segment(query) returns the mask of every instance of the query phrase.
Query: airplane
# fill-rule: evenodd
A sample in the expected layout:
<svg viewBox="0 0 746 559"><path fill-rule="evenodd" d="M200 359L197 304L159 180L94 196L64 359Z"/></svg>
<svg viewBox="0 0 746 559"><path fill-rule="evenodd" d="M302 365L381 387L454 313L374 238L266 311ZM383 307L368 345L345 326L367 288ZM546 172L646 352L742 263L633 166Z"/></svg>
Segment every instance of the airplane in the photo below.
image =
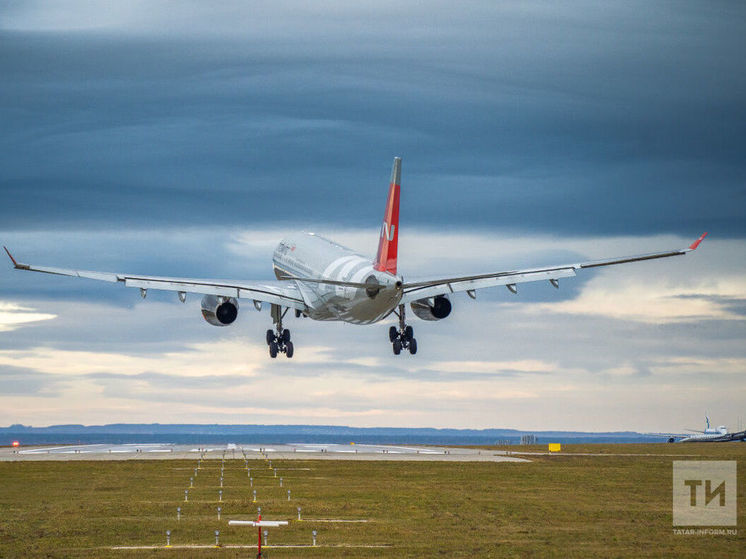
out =
<svg viewBox="0 0 746 559"><path fill-rule="evenodd" d="M559 289L559 280L572 277L580 270L687 254L697 248L708 233L703 234L687 248L647 254L519 270L508 270L469 276L438 278L413 282L406 282L398 269L399 208L402 158L395 156L376 257L372 259L314 233L299 233L281 240L273 253L273 269L277 281L261 282L165 277L90 271L24 264L18 262L5 247L15 269L119 283L126 287L139 288L142 298L151 289L177 292L180 301L185 303L187 292L202 295L201 309L204 319L213 326L228 326L237 319L240 299L250 300L259 312L268 303L274 328L266 331L266 341L271 359L283 352L289 359L295 355L289 329L284 328L283 320L290 309L298 316L321 321L340 321L364 325L378 323L393 314L398 318L398 327L390 326L388 335L394 354L399 355L404 350L416 355L418 347L413 328L406 320L406 305L420 319L428 321L443 320L451 314L453 308L452 295L463 291L474 300L478 289L503 286L516 295L520 283L546 281Z"/></svg>
<svg viewBox="0 0 746 559"><path fill-rule="evenodd" d="M709 417L705 415L706 423L706 427L704 431L685 429L698 434L692 435L671 435L667 442L720 442L741 441L746 440L746 430L734 433L729 433L726 426L720 426L717 428L711 428Z"/></svg>

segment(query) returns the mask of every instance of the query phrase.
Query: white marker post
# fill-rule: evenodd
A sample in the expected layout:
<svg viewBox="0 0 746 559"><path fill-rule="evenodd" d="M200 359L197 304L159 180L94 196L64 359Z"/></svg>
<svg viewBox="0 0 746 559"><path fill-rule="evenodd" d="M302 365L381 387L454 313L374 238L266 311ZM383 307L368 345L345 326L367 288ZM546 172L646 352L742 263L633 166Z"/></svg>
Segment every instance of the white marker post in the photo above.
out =
<svg viewBox="0 0 746 559"><path fill-rule="evenodd" d="M218 547L219 547L219 530L215 530L215 546Z"/></svg>
<svg viewBox="0 0 746 559"><path fill-rule="evenodd" d="M256 490L253 490L253 502L256 503L256 494L257 494Z"/></svg>
<svg viewBox="0 0 746 559"><path fill-rule="evenodd" d="M188 489L184 491L184 501L187 502L188 502Z"/></svg>
<svg viewBox="0 0 746 559"><path fill-rule="evenodd" d="M166 532L166 547L171 547L170 544L170 538L171 532L172 531L168 530Z"/></svg>
<svg viewBox="0 0 746 559"><path fill-rule="evenodd" d="M297 507L297 511L298 521L301 521L301 507Z"/></svg>
<svg viewBox="0 0 746 559"><path fill-rule="evenodd" d="M281 488L282 486L283 488L283 479L281 476L279 484Z"/></svg>
<svg viewBox="0 0 746 559"><path fill-rule="evenodd" d="M317 545L316 542L317 531L315 530L313 530L312 533L313 542L313 546L315 546Z"/></svg>
<svg viewBox="0 0 746 559"><path fill-rule="evenodd" d="M181 513L181 506L177 507L177 521L180 521Z"/></svg>
<svg viewBox="0 0 746 559"><path fill-rule="evenodd" d="M291 499L291 491L289 490L287 491L288 501L292 500Z"/></svg>
<svg viewBox="0 0 746 559"><path fill-rule="evenodd" d="M267 546L267 541L268 531L265 529L263 532L263 537L264 535L263 541L263 545L266 546Z"/></svg>
<svg viewBox="0 0 746 559"><path fill-rule="evenodd" d="M221 518L221 511L222 509L219 505L217 508L217 519L220 520Z"/></svg>
<svg viewBox="0 0 746 559"><path fill-rule="evenodd" d="M276 479L277 475L277 468L274 468L274 476Z"/></svg>
<svg viewBox="0 0 746 559"><path fill-rule="evenodd" d="M221 489L219 492L219 502L222 502L222 496L223 492Z"/></svg>
<svg viewBox="0 0 746 559"><path fill-rule="evenodd" d="M276 527L288 525L288 521L271 521L261 520L261 510L259 507L258 512L258 520L256 521L230 520L228 524L231 526L250 526L258 528L258 532L257 551L258 549L257 559L262 558L262 527ZM265 546L266 544L267 532L265 529Z"/></svg>
<svg viewBox="0 0 746 559"><path fill-rule="evenodd" d="M190 488L193 488L193 477L190 477Z"/></svg>

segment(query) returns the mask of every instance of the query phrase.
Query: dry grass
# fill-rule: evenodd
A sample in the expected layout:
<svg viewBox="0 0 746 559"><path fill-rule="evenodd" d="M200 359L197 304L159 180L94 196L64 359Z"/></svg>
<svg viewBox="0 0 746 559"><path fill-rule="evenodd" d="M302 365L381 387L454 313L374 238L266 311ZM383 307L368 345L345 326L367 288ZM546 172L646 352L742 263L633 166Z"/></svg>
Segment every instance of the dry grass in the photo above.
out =
<svg viewBox="0 0 746 559"><path fill-rule="evenodd" d="M672 458L735 459L743 472L746 444L570 445L561 454L532 456L533 463L442 463L434 462L272 461L284 481L283 489L264 461L249 461L259 501L254 505L243 460L226 460L222 503L218 503L220 459L205 461L185 504L183 495L197 461L0 462L0 557L248 557L253 551L228 549L115 551L109 548L120 545L164 545L166 529L172 530L172 544L214 544L214 530L219 528L221 544L256 543L254 529L227 526L227 518L253 518L258 504L267 519L294 519L299 505L305 518L370 519L370 523L342 524L291 522L289 526L270 530L270 544L311 544L311 530L318 530L318 544L392 544L385 549L315 548L294 549L268 548L266 557L582 557L742 557L746 548L746 536L681 536L671 532L671 497ZM745 479L740 474L739 523L743 531ZM176 522L176 506L182 507L182 521ZM217 521L216 506L223 508L222 521ZM287 502L287 489L292 490L292 501Z"/></svg>

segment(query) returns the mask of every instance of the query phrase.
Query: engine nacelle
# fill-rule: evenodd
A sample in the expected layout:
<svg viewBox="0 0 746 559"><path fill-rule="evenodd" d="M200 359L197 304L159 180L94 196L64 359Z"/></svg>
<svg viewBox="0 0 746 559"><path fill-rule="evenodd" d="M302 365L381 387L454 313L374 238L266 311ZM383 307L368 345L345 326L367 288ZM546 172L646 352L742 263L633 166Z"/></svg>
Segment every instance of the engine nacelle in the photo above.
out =
<svg viewBox="0 0 746 559"><path fill-rule="evenodd" d="M414 301L410 305L412 310L417 317L423 320L434 321L444 319L451 313L452 307L451 301L447 295L440 295L433 298L426 298Z"/></svg>
<svg viewBox="0 0 746 559"><path fill-rule="evenodd" d="M201 302L201 311L204 318L209 324L216 326L228 326L236 320L239 306L236 298L228 297L221 297L213 295L205 295Z"/></svg>

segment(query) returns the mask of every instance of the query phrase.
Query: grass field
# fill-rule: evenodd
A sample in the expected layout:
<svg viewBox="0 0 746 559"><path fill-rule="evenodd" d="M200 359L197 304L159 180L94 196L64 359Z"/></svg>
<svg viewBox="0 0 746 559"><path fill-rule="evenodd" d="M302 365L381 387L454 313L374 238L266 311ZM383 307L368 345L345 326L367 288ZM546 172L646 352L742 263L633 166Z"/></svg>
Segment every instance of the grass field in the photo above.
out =
<svg viewBox="0 0 746 559"><path fill-rule="evenodd" d="M173 546L189 544L214 545L216 528L222 545L256 543L254 528L228 527L227 519L255 519L256 507L261 505L264 518L292 520L287 527L270 529L268 557L746 557L744 510L746 443L714 443L669 445L568 445L561 454L529 456L531 463L470 463L309 460L273 460L278 479L264 460L249 460L254 485L251 489L243 459L225 460L223 502L218 502L221 459L203 460L187 503L183 497L197 460L153 460L45 462L23 461L0 463L0 557L254 557L256 550L231 548L114 550L112 546L165 546L165 531L170 529ZM739 535L677 535L672 530L672 463L674 459L738 460L739 464ZM366 523L320 523L312 519L370 520ZM304 548L272 548L272 544L302 544ZM311 530L317 530L319 547L311 547ZM334 547L343 545L382 545L386 548ZM303 522L294 521L297 506L302 507ZM177 522L176 507L182 507L182 519ZM252 503L252 490L257 489L257 504ZM222 520L217 521L217 507L222 506Z"/></svg>

